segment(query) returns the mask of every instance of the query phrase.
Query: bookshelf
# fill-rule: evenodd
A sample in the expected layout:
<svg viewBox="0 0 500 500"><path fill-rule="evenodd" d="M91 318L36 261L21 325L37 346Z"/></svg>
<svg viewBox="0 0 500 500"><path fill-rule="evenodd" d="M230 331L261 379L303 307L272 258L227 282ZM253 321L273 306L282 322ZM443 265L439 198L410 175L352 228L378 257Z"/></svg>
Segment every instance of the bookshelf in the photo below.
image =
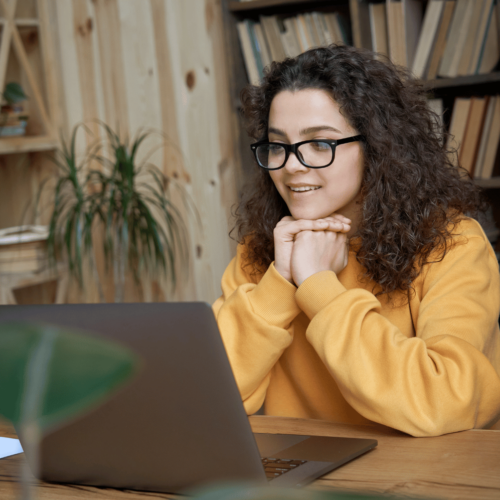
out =
<svg viewBox="0 0 500 500"><path fill-rule="evenodd" d="M247 19L258 21L260 16L276 16L287 17L310 12L339 12L352 27L354 16L359 16L360 5L366 7L367 2L363 0L256 0L242 1L226 0L223 4L223 12L226 29L225 35L231 76L230 85L233 105L238 112L240 106L239 95L241 90L248 82L247 72L238 34L237 23ZM430 97L443 99L443 122L446 129L449 128L454 99L458 97L468 97L494 95L500 94L500 68L498 64L490 73L423 80ZM500 172L497 165L490 179L474 179L475 183L484 189L485 194L491 203L496 224L500 229ZM240 128L236 145L242 160L243 172L246 177L255 167L249 151L250 140L246 134L241 116L240 117ZM423 24L426 10L431 0L416 0L420 4ZM375 0L374 3L387 5L393 0ZM497 242L497 250L500 250L500 238ZM357 38L353 28L352 38Z"/></svg>

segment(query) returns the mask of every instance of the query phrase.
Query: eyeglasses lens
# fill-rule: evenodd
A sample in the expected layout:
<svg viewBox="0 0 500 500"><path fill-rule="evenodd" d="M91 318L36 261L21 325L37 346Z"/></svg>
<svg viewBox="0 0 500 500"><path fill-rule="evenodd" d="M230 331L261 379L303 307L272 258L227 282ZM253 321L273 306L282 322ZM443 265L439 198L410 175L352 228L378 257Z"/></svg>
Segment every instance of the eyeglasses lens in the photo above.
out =
<svg viewBox="0 0 500 500"><path fill-rule="evenodd" d="M301 155L304 162L308 165L314 167L323 167L327 165L331 162L332 158L332 149L329 143L323 142L312 142L303 144L298 147L298 151Z"/></svg>
<svg viewBox="0 0 500 500"><path fill-rule="evenodd" d="M271 168L269 169L280 168L284 164L286 156L286 150L281 146L273 144L262 144L257 149L257 158L260 165L265 168Z"/></svg>
<svg viewBox="0 0 500 500"><path fill-rule="evenodd" d="M333 156L333 150L329 143L317 141L313 142L305 143L299 146L297 151L303 163L312 167L324 167L331 163ZM284 147L274 144L263 144L257 147L256 153L259 164L264 168L275 169L283 166L286 158L286 151Z"/></svg>

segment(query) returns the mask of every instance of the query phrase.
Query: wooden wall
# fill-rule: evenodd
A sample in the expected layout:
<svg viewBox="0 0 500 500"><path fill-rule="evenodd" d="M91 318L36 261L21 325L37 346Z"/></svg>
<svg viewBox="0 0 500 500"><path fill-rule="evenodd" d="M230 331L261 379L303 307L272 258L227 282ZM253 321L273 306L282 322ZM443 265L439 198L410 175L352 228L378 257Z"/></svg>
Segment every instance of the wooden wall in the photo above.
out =
<svg viewBox="0 0 500 500"><path fill-rule="evenodd" d="M235 250L234 243L228 238L230 209L236 201L236 190L240 169L235 149L236 118L231 108L224 51L221 0L43 0L47 5L49 33L56 50L52 77L59 88L55 121L66 136L75 125L85 120L96 135L100 133L98 125L91 120L99 119L131 136L141 127L153 128L167 133L170 146L154 154L152 159L166 174L176 176L186 187L195 202L201 218L200 228L191 217L189 224L191 238L189 279L182 282L178 292L167 299L214 301L220 293L220 279ZM23 177L19 170L15 175L5 170L0 176L0 190L8 190L2 182L19 185ZM69 300L97 300L94 292L83 296L74 287ZM129 284L126 300L149 299L148 292L143 297ZM78 143L81 151L91 139L81 135ZM112 290L108 282L105 290L108 299L112 300ZM152 141L144 146L144 153L153 145ZM19 163L28 154L10 161Z"/></svg>

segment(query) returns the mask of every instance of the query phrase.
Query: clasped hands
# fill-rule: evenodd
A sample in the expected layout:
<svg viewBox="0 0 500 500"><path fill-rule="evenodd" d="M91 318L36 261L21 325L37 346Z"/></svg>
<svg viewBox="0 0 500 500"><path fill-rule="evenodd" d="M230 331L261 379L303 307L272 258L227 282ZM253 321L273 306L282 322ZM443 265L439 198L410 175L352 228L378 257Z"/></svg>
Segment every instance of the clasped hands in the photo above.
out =
<svg viewBox="0 0 500 500"><path fill-rule="evenodd" d="M318 272L330 270L338 274L348 263L348 243L347 234L351 228L351 220L339 214L333 214L332 216L316 220L307 220L303 219L297 220L290 216L284 217L276 226L274 230L275 256L275 268L284 278L298 286L309 277Z"/></svg>

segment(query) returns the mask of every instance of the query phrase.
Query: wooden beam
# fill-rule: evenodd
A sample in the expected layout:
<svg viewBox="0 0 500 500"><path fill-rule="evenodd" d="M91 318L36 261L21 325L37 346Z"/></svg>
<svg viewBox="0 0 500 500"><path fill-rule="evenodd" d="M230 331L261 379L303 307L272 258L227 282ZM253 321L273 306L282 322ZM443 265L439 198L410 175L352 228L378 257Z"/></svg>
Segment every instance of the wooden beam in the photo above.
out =
<svg viewBox="0 0 500 500"><path fill-rule="evenodd" d="M42 96L40 89L31 69L29 61L19 33L17 27L13 25L12 36L15 50L23 69L26 73L32 93L39 110L47 135L53 135L52 125L49 119Z"/></svg>
<svg viewBox="0 0 500 500"><path fill-rule="evenodd" d="M13 21L17 0L15 0L9 4L7 4L6 0L1 0L1 4L4 10L5 14L3 32L0 47L0 92L3 92L5 81L6 72L12 37L13 32L15 28Z"/></svg>

